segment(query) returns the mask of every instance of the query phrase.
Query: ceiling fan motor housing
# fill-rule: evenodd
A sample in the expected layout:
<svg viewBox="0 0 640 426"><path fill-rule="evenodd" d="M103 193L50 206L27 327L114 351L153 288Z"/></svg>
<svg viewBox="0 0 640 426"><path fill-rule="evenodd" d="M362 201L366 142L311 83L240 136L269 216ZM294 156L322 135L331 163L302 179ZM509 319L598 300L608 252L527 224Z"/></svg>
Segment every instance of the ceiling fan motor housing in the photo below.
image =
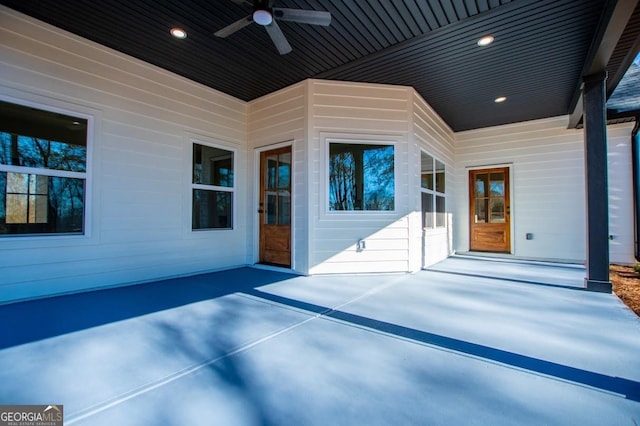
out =
<svg viewBox="0 0 640 426"><path fill-rule="evenodd" d="M215 32L214 35L221 38L225 38L253 23L263 26L280 54L283 55L292 51L292 47L287 40L276 20L306 24L326 26L330 25L331 19L330 13L326 11L322 11L303 9L277 8L273 8L273 0L255 0L251 3L247 0L230 0L241 6L252 6L253 10L251 15L246 16Z"/></svg>
<svg viewBox="0 0 640 426"><path fill-rule="evenodd" d="M273 21L273 16L270 12L266 10L259 9L254 11L252 17L254 22L260 25L265 26L271 24Z"/></svg>
<svg viewBox="0 0 640 426"><path fill-rule="evenodd" d="M273 21L273 14L271 9L269 0L255 0L254 3L254 8L252 16L254 22L258 24L263 26L270 25Z"/></svg>

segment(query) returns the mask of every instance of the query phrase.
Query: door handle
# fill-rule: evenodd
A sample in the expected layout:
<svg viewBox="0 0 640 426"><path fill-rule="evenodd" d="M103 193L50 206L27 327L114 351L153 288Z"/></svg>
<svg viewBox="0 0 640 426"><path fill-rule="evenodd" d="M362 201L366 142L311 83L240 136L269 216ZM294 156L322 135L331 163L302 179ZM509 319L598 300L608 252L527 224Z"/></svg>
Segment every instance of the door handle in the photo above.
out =
<svg viewBox="0 0 640 426"><path fill-rule="evenodd" d="M265 212L264 211L263 209L259 209L257 212L261 214Z"/></svg>

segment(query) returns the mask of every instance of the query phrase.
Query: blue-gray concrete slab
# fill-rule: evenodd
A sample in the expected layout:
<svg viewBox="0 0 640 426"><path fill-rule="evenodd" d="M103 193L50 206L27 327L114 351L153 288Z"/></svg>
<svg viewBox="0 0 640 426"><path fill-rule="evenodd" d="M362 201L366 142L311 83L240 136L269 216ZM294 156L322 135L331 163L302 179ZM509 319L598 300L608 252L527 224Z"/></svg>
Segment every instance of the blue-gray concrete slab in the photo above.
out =
<svg viewBox="0 0 640 426"><path fill-rule="evenodd" d="M246 268L160 282L0 306L0 404L64 404L66 425L119 425L398 424L640 424L640 320L613 295L575 290L586 272L580 267L453 257L416 274L301 277L278 272Z"/></svg>

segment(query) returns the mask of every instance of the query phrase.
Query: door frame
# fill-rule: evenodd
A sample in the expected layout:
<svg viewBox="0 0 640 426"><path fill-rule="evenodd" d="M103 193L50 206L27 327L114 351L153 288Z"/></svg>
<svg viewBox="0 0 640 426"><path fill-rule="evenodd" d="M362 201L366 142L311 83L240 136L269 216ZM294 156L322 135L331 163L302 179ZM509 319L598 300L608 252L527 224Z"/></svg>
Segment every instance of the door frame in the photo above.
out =
<svg viewBox="0 0 640 426"><path fill-rule="evenodd" d="M266 269L295 270L296 265L295 248L296 235L295 220L295 210L294 206L295 194L296 174L294 168L294 139L286 141L258 147L254 148L253 181L252 201L249 203L250 209L252 228L253 253L252 254L251 264ZM290 244L291 252L291 267L266 265L259 263L260 259L260 215L258 214L260 194L260 178L261 180L260 160L261 154L266 151L269 151L290 146L292 158L291 191L291 238Z"/></svg>
<svg viewBox="0 0 640 426"><path fill-rule="evenodd" d="M465 251L470 251L470 246L471 228L470 224L471 218L470 213L469 198L471 189L469 183L469 171L498 168L508 168L509 178L508 182L509 188L510 218L510 252L501 254L508 255L513 255L516 253L515 238L516 205L514 203L514 163L495 163L491 164L487 164L474 166L465 166L465 185L466 191L464 195L465 203L464 203L466 222L465 244L468 249Z"/></svg>

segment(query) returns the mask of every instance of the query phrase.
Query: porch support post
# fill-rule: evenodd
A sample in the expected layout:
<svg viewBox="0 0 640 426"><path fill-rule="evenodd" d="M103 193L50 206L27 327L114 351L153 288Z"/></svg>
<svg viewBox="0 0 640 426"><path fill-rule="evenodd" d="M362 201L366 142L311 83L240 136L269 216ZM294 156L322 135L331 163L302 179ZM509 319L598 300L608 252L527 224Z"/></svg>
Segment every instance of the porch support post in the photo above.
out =
<svg viewBox="0 0 640 426"><path fill-rule="evenodd" d="M587 257L585 285L586 289L592 291L612 293L612 284L609 278L609 231L607 165L607 139L606 130L605 91L606 71L583 77L584 87L583 91L584 111L586 199L587 243Z"/></svg>

